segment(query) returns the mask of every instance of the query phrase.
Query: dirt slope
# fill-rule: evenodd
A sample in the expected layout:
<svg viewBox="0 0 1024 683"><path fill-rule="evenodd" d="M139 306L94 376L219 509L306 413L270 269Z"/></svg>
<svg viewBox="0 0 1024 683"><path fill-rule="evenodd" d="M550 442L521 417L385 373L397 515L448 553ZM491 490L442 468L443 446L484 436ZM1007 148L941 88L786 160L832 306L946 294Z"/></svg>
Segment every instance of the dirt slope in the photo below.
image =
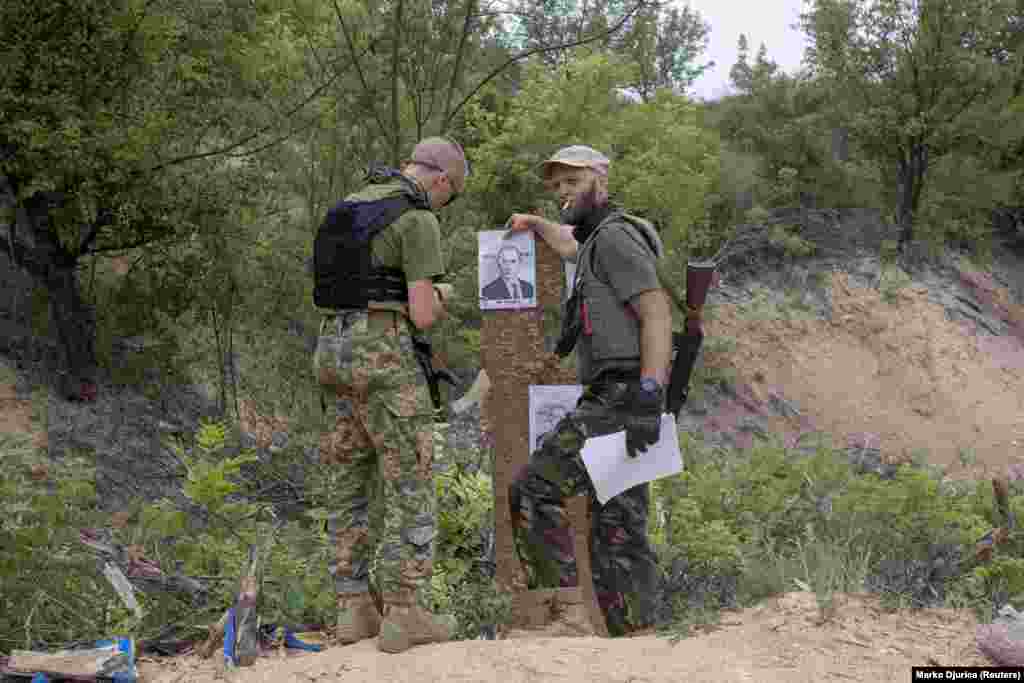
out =
<svg viewBox="0 0 1024 683"><path fill-rule="evenodd" d="M983 335L966 323L949 321L942 308L927 298L925 288L913 285L900 291L896 302L885 302L877 290L852 286L845 272L831 275L832 320L814 319L744 318L735 305L720 305L708 325L708 337L733 337L737 347L712 361L733 366L756 402L766 402L773 393L800 407L805 424L832 434L838 441L857 439L873 442L891 462L908 461L916 449L928 449L931 462L948 466L950 476L982 478L1024 459L1024 343L1016 336ZM960 452L973 453L977 464L966 469L961 465ZM727 422L729 416L710 416L709 421Z"/></svg>

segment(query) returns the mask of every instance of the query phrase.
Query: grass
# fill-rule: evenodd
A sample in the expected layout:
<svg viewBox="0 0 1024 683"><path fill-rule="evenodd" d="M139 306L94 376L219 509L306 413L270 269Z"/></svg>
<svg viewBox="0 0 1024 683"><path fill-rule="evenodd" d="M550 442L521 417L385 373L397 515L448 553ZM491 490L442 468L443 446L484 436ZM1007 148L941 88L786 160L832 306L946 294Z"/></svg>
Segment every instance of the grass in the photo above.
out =
<svg viewBox="0 0 1024 683"><path fill-rule="evenodd" d="M883 265L879 281L879 289L882 299L889 304L894 304L898 301L900 292L906 287L912 283L912 279L906 272L896 265Z"/></svg>
<svg viewBox="0 0 1024 683"><path fill-rule="evenodd" d="M673 483L659 483L655 488L660 511L686 500L689 511L682 536L676 531L674 551L691 556L712 553L711 564L723 557L737 544L742 561L737 595L740 606L750 606L781 593L798 590L814 593L820 624L841 615L840 594L864 592L868 578L877 574L883 560L926 560L925 550L932 544L958 543L972 555L973 543L996 523L990 487L940 486L937 470L905 465L894 480L886 481L873 474L855 475L841 452L821 443L816 454L805 457L767 441L744 453L705 448L699 439L686 438L688 471ZM983 620L999 591L1024 592L1024 561L1015 561L1024 554L1024 541L997 549L997 565L992 569L967 563L946 583L947 607L973 608ZM666 630L676 637L690 633L693 620L707 621L707 615L684 610L675 617L679 624ZM718 536L717 544L694 546L712 521L724 522L730 533ZM880 595L884 607L912 606L912 595L889 590ZM1011 504L1024 510L1024 495L1016 489ZM664 533L651 534L662 543L659 552L667 552ZM823 508L816 503L827 493L832 506ZM928 456L923 450L917 454L919 463Z"/></svg>

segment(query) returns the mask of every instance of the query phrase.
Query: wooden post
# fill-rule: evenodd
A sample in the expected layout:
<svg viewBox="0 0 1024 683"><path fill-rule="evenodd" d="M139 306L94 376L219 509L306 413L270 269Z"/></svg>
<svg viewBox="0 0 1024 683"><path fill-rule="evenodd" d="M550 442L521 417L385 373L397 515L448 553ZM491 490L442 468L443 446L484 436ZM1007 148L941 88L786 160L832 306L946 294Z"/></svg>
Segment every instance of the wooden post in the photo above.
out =
<svg viewBox="0 0 1024 683"><path fill-rule="evenodd" d="M513 623L538 627L536 614L532 619L529 613L542 603L559 600L559 594L565 593L563 604L579 603L580 587L542 591L526 591L525 577L515 552L508 493L508 487L529 459L529 385L534 384L577 384L576 373L552 353L557 330L552 323L560 308L565 279L561 258L543 239L535 236L537 309L482 311L481 364L491 383L481 410L483 435L486 446L494 450L495 541L496 581L499 589L514 593ZM577 553L578 577L590 580L589 561L589 525L581 518L580 523L586 525L582 538L587 540L588 553ZM593 589L591 585L582 593L588 614L600 614L593 597ZM593 633L605 634L602 616L599 624L593 624Z"/></svg>

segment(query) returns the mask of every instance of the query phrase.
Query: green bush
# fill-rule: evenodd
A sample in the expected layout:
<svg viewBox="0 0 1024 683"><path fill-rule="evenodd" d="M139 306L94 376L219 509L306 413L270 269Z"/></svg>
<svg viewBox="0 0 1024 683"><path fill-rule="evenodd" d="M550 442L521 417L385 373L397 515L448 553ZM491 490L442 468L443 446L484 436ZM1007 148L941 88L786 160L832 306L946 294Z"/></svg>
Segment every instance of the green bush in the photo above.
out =
<svg viewBox="0 0 1024 683"><path fill-rule="evenodd" d="M87 638L97 638L134 627L134 619L97 569L96 563L79 542L79 528L96 526L101 517L97 507L93 469L81 458L66 458L58 463L51 462L34 450L26 436L0 432L0 499L5 500L5 513L0 534L0 653L22 648L30 649Z"/></svg>
<svg viewBox="0 0 1024 683"><path fill-rule="evenodd" d="M435 608L440 612L454 614L458 624L457 638L476 638L484 625L506 623L511 614L511 597L497 591L494 582L482 568L480 562L483 555L483 536L492 528L494 512L493 484L491 477L479 471L471 473L459 467L450 467L447 471L434 475L438 499L438 530L433 588Z"/></svg>
<svg viewBox="0 0 1024 683"><path fill-rule="evenodd" d="M813 454L797 454L772 441L761 441L748 451L708 448L690 434L680 435L687 469L683 474L654 482L652 493L654 512L649 531L667 567L673 557L686 556L698 575L721 576L740 571L740 598L745 605L783 591L802 589L816 593L822 618L832 615L834 593L864 590L865 580L886 560L908 561L925 558L930 545L952 543L973 550L973 544L995 524L991 488L943 485L927 470L902 467L894 480L884 480L874 474L856 475L842 453L821 442ZM977 605L990 602L998 590L1024 595L1024 573L1016 560L974 569L951 585L951 600ZM1024 540L1002 551L1007 558L1024 556ZM1020 515L1024 510L1024 497L1015 491L1010 506Z"/></svg>

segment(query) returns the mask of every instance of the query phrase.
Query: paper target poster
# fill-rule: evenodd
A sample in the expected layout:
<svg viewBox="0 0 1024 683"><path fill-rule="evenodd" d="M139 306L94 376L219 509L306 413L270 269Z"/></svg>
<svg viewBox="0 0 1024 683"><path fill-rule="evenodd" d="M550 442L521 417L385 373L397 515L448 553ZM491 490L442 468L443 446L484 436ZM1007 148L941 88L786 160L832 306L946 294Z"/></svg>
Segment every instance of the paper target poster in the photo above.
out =
<svg viewBox="0 0 1024 683"><path fill-rule="evenodd" d="M536 251L533 233L528 231L515 233L505 230L494 230L478 232L479 276L479 302L482 310L491 310L533 308L537 306L536 285Z"/></svg>
<svg viewBox="0 0 1024 683"><path fill-rule="evenodd" d="M573 410L583 391L582 385L530 385L528 389L529 413L529 450L531 454L535 451L543 436L554 429L558 422L568 413Z"/></svg>

